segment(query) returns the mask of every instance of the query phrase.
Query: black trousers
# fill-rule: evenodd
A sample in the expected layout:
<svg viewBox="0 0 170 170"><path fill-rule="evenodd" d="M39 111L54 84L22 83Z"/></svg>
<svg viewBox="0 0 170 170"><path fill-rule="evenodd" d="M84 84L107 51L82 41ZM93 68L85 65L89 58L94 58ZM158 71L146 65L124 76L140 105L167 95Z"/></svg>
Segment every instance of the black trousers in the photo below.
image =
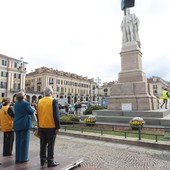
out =
<svg viewBox="0 0 170 170"><path fill-rule="evenodd" d="M165 108L167 108L168 99L163 99L163 104L162 102L161 109L165 103Z"/></svg>
<svg viewBox="0 0 170 170"><path fill-rule="evenodd" d="M52 163L54 160L54 147L55 143L56 135L54 132L42 131L40 131L40 161L46 161L47 159L48 164Z"/></svg>
<svg viewBox="0 0 170 170"><path fill-rule="evenodd" d="M3 156L8 156L12 155L13 146L14 138L14 131L10 131L8 132L4 132L4 136L3 147Z"/></svg>

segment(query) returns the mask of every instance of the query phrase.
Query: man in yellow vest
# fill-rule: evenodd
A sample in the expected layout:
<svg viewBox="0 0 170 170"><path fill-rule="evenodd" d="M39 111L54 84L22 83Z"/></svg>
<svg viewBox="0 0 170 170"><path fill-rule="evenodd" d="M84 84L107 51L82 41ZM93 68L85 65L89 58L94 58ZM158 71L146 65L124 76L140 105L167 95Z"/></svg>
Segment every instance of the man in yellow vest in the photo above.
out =
<svg viewBox="0 0 170 170"><path fill-rule="evenodd" d="M167 88L163 88L165 89L162 91L163 102L161 106L160 105L161 109L165 103L165 109L168 109L167 106L169 96Z"/></svg>
<svg viewBox="0 0 170 170"><path fill-rule="evenodd" d="M58 134L60 127L59 115L59 111L58 100L54 99L53 96L53 90L51 86L45 88L44 93L45 96L39 100L38 104L37 113L38 120L38 124L40 139L40 160L41 166L45 166L44 165L47 159L47 166L49 167L53 167L59 165L59 163L54 161L54 148L56 136Z"/></svg>

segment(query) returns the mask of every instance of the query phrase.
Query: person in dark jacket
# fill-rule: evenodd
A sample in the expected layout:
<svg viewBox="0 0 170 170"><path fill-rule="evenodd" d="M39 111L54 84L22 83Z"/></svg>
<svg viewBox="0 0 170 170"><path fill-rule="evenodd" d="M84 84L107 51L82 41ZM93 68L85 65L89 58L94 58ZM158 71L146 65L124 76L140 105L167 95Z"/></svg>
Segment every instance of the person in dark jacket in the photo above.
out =
<svg viewBox="0 0 170 170"><path fill-rule="evenodd" d="M29 102L26 101L26 94L23 92L19 92L17 95L17 100L14 106L15 115L14 118L14 129L16 136L16 147L15 149L16 153L15 155L16 159L16 163L23 163L28 161L29 159L29 154L28 156L30 137L30 130L32 127L32 116L34 112L34 110L31 106Z"/></svg>
<svg viewBox="0 0 170 170"><path fill-rule="evenodd" d="M38 120L38 124L40 139L40 160L41 166L45 166L44 165L47 159L47 166L50 167L56 166L60 164L59 163L54 161L54 148L56 136L57 135L60 128L59 113L59 109L58 100L55 99L51 96L53 96L53 92L52 87L48 86L50 87L46 87L44 92L45 96L41 99L39 100L38 105L37 114Z"/></svg>

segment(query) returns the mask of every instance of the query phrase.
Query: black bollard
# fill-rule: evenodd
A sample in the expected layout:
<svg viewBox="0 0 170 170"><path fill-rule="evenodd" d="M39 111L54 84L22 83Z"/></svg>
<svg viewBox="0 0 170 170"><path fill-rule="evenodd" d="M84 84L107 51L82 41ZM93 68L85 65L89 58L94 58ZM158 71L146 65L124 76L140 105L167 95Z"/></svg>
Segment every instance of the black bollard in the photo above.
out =
<svg viewBox="0 0 170 170"><path fill-rule="evenodd" d="M141 127L139 125L138 130L138 139L141 140Z"/></svg>

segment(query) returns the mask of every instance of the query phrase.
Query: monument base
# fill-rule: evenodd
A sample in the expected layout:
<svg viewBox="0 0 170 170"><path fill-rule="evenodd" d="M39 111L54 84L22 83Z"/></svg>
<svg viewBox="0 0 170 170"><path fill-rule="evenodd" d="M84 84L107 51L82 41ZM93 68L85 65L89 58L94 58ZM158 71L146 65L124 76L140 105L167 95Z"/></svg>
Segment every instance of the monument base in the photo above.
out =
<svg viewBox="0 0 170 170"><path fill-rule="evenodd" d="M149 84L145 82L130 82L128 83L122 83L114 84L112 87L112 95L109 99L108 110L123 110L123 105L127 104L132 108L128 108L131 110L154 110L158 108L156 97L146 92L151 88Z"/></svg>
<svg viewBox="0 0 170 170"><path fill-rule="evenodd" d="M157 102L156 98L153 94L153 89L152 85L147 83L147 79L145 74L142 70L142 54L139 47L138 48L137 42L133 41L131 41L123 44L120 55L121 57L121 70L119 74L118 81L118 83L113 85L111 90L111 94L109 100L108 109L111 110L123 110L124 105L125 106L129 107L128 110L153 110L157 109Z"/></svg>

